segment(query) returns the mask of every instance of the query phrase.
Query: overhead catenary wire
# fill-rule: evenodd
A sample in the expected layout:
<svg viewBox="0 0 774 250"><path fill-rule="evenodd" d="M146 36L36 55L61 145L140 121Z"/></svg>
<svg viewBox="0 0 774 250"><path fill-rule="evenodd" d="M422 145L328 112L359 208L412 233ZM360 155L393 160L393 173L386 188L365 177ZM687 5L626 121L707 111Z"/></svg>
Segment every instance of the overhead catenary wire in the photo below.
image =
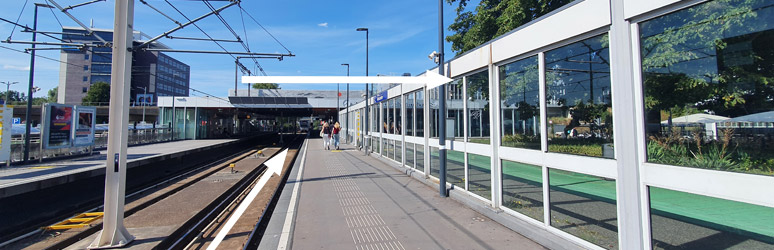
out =
<svg viewBox="0 0 774 250"><path fill-rule="evenodd" d="M288 53L292 54L292 52L283 44L274 36L248 12L241 7L241 5L240 4L239 8L258 25L271 37L281 46L288 51Z"/></svg>
<svg viewBox="0 0 774 250"><path fill-rule="evenodd" d="M251 52L249 46L242 42L239 36L238 35L228 23L219 13L215 12L215 14L218 18L235 37L245 49L247 52ZM263 69L259 62L258 62L256 58L251 58L252 60L258 68L261 73L265 76L267 75L267 74ZM207 7L208 6L212 11L215 11L215 8L207 1L203 1ZM244 39L247 40L247 38Z"/></svg>
<svg viewBox="0 0 774 250"><path fill-rule="evenodd" d="M19 15L15 23L18 23L25 9L28 2L28 0L25 0L25 2L21 10L20 11ZM12 29L11 33L9 35L8 40L11 40L12 36L15 31L16 26L15 25Z"/></svg>

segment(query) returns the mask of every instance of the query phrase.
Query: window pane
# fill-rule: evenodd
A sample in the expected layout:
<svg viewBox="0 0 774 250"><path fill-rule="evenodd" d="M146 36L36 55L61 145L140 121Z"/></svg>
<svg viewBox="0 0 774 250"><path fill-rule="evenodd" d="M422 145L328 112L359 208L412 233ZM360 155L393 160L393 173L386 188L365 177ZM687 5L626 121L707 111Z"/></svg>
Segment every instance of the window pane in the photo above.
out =
<svg viewBox="0 0 774 250"><path fill-rule="evenodd" d="M435 177L438 178L439 176L439 169L440 165L439 158L439 149L435 147L430 147L430 175Z"/></svg>
<svg viewBox="0 0 774 250"><path fill-rule="evenodd" d="M490 106L489 101L489 82L488 71L484 71L465 77L467 88L467 104L468 126L468 141L473 143L490 144L490 134L489 125L490 127L489 110Z"/></svg>
<svg viewBox="0 0 774 250"><path fill-rule="evenodd" d="M447 128L447 130L452 130L454 138L447 138L447 140L452 140L452 139L461 141L464 140L464 124L464 116L463 118L464 110L463 87L463 81L460 79L456 79L446 85L447 87L447 100L446 104L447 112L447 119L450 119L454 121L453 124L446 124L449 125L454 125L450 127L452 128Z"/></svg>
<svg viewBox="0 0 774 250"><path fill-rule="evenodd" d="M618 245L617 226L616 193L616 186L615 181L599 177L549 168L550 225L607 249L617 249Z"/></svg>
<svg viewBox="0 0 774 250"><path fill-rule="evenodd" d="M406 127L406 135L409 136L414 136L414 107L415 93L411 93L407 95L406 96L406 106L405 104L406 119L405 123Z"/></svg>
<svg viewBox="0 0 774 250"><path fill-rule="evenodd" d="M395 109L394 128L395 126L394 134L398 134L398 135L402 134L402 118L401 101L402 101L401 97L397 97L396 99L395 97Z"/></svg>
<svg viewBox="0 0 774 250"><path fill-rule="evenodd" d="M488 200L491 200L491 157L472 154L468 153L468 159L469 191Z"/></svg>
<svg viewBox="0 0 774 250"><path fill-rule="evenodd" d="M419 137L424 137L424 121L425 123L424 114L424 90L420 90L416 92L416 111L415 113L416 117L415 122L416 120L416 127L415 125L416 132L416 136Z"/></svg>
<svg viewBox="0 0 774 250"><path fill-rule="evenodd" d="M429 93L430 117L430 133L429 137L434 138L438 138L438 131L439 109L439 98L440 88L444 86L444 85L437 87L430 90Z"/></svg>
<svg viewBox="0 0 774 250"><path fill-rule="evenodd" d="M540 109L538 69L538 60L537 55L505 65L500 66L499 69L501 105L502 129L502 146L534 149L541 149L540 130Z"/></svg>
<svg viewBox="0 0 774 250"><path fill-rule="evenodd" d="M416 169L420 171L424 172L425 163L424 156L424 145L418 144L415 145L416 155Z"/></svg>
<svg viewBox="0 0 774 250"><path fill-rule="evenodd" d="M395 141L395 161L400 162L402 162L402 154L403 156L401 141Z"/></svg>
<svg viewBox="0 0 774 250"><path fill-rule="evenodd" d="M382 129L381 132L386 133L390 133L390 128L389 124L390 120L390 115L391 113L388 107L391 101L392 100L387 100L389 101L385 101L381 102L382 113L380 125L381 129Z"/></svg>
<svg viewBox="0 0 774 250"><path fill-rule="evenodd" d="M454 185L456 189L457 188L465 189L465 168L464 163L465 161L463 152L448 150L446 150L447 154L447 182Z"/></svg>
<svg viewBox="0 0 774 250"><path fill-rule="evenodd" d="M546 93L549 140L548 151L554 152L610 158L614 157L612 145L612 109L611 102L608 36L605 34L568 45L545 53L546 80Z"/></svg>
<svg viewBox="0 0 774 250"><path fill-rule="evenodd" d="M542 170L540 166L537 166L504 160L502 160L502 174L503 206L540 221L544 221L543 212L543 205Z"/></svg>
<svg viewBox="0 0 774 250"><path fill-rule="evenodd" d="M755 205L671 190L654 187L649 187L650 203L650 211L652 230L652 244L654 249L725 249L729 248L738 249L774 249L774 208Z"/></svg>
<svg viewBox="0 0 774 250"><path fill-rule="evenodd" d="M701 168L769 175L774 175L774 146L771 142L774 130L757 124L774 122L774 41L774 5L773 1L753 0L749 1L733 0L723 0L704 3L641 23L642 67L646 114L647 158L649 162Z"/></svg>
<svg viewBox="0 0 774 250"><path fill-rule="evenodd" d="M405 145L406 143L405 158L406 156L405 164L410 167L412 168L416 168L414 158L414 150L415 144L406 142Z"/></svg>

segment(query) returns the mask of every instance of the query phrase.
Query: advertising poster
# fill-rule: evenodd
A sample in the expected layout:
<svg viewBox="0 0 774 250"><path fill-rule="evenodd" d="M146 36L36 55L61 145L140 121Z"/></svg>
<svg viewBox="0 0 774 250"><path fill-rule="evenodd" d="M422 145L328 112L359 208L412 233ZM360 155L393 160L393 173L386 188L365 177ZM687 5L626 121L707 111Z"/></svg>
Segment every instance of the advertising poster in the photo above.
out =
<svg viewBox="0 0 774 250"><path fill-rule="evenodd" d="M95 125L96 109L95 107L90 107L76 106L75 110L77 115L75 117L76 121L74 130L73 141L73 145L78 146L89 146L94 144Z"/></svg>
<svg viewBox="0 0 774 250"><path fill-rule="evenodd" d="M72 105L52 104L47 104L44 117L45 132L44 141L44 148L50 149L53 148L61 148L70 147L72 144L72 136L74 108Z"/></svg>
<svg viewBox="0 0 774 250"><path fill-rule="evenodd" d="M151 106L153 102L153 94L137 94L136 97L136 106Z"/></svg>
<svg viewBox="0 0 774 250"><path fill-rule="evenodd" d="M12 126L12 122L13 108L8 107L4 105L0 108L0 161L8 162L10 158L11 154L11 140L12 134L11 130Z"/></svg>

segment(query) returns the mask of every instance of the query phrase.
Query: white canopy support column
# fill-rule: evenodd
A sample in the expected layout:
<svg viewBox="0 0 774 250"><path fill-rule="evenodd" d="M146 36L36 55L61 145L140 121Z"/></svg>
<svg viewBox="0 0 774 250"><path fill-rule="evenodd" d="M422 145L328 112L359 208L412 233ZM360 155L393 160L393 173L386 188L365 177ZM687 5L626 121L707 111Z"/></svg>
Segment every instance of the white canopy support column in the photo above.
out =
<svg viewBox="0 0 774 250"><path fill-rule="evenodd" d="M129 107L129 98L131 78L132 44L134 5L134 0L115 1L115 11L113 41L112 52L111 87L109 114L108 154L105 173L106 179L104 206L103 230L99 232L97 237L88 248L95 249L117 248L125 246L135 239L131 236L123 224L125 199L126 171Z"/></svg>

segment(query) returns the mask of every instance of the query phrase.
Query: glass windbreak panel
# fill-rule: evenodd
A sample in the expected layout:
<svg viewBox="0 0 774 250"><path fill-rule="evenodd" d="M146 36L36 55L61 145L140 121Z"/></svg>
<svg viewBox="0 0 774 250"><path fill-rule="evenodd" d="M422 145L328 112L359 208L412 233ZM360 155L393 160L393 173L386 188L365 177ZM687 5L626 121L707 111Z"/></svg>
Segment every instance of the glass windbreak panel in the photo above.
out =
<svg viewBox="0 0 774 250"><path fill-rule="evenodd" d="M195 133L197 128L196 119L195 115L196 111L194 108L187 108L185 114L185 135L184 139L195 139Z"/></svg>
<svg viewBox="0 0 774 250"><path fill-rule="evenodd" d="M173 127L174 131L174 138L172 139L185 139L185 135L186 117L185 118L184 108L175 108L174 121Z"/></svg>
<svg viewBox="0 0 774 250"><path fill-rule="evenodd" d="M614 158L612 133L613 129L612 118L610 68L609 61L608 36L605 34L574 43L545 53L546 100L547 104L546 110L548 119L548 151L553 152L609 158Z"/></svg>
<svg viewBox="0 0 774 250"><path fill-rule="evenodd" d="M401 135L403 132L402 117L403 117L401 113L402 113L401 102L402 101L401 97L397 97L395 100L395 112L394 125L395 129L394 130L394 134Z"/></svg>
<svg viewBox="0 0 774 250"><path fill-rule="evenodd" d="M543 208L542 167L516 162L506 160L502 160L502 186L503 206L540 221L544 221L543 212Z"/></svg>
<svg viewBox="0 0 774 250"><path fill-rule="evenodd" d="M415 100L416 107L415 111L416 109L415 116L416 114L415 124L416 136L419 137L424 137L424 124L425 120L424 113L424 92L425 91L421 90L416 92L416 102Z"/></svg>
<svg viewBox="0 0 774 250"><path fill-rule="evenodd" d="M774 175L774 93L774 13L774 2L762 0L719 0L704 3L640 23L640 33L647 141L647 161L655 163L758 174Z"/></svg>
<svg viewBox="0 0 774 250"><path fill-rule="evenodd" d="M652 245L654 249L774 249L774 208L710 197L655 187L649 187L650 203L650 212L652 232Z"/></svg>
<svg viewBox="0 0 774 250"><path fill-rule="evenodd" d="M420 144L415 144L416 156L416 169L420 171L424 172L425 165L424 154L424 145Z"/></svg>
<svg viewBox="0 0 774 250"><path fill-rule="evenodd" d="M402 158L403 154L402 149L403 151L402 142L400 141L395 141L395 161L400 162L402 162Z"/></svg>
<svg viewBox="0 0 774 250"><path fill-rule="evenodd" d="M406 132L405 136L414 136L414 112L415 104L414 102L416 93L411 93L407 95L406 96L405 110L406 114L405 124L406 126L405 130Z"/></svg>
<svg viewBox="0 0 774 250"><path fill-rule="evenodd" d="M390 155L390 149L388 145L388 140L384 139L382 139L381 142L382 146L381 155L387 157L391 156Z"/></svg>
<svg viewBox="0 0 774 250"><path fill-rule="evenodd" d="M453 134L447 134L447 136L453 136L453 138L447 138L447 140L453 140L464 141L464 100L463 83L462 79L456 79L447 84L447 98L446 102L447 114L446 120L451 120L451 124L447 122L447 131L453 131Z"/></svg>
<svg viewBox="0 0 774 250"><path fill-rule="evenodd" d="M381 102L382 113L380 126L381 128L381 132L385 133L389 133L390 129L389 125L391 112L390 113L389 105L391 100L387 100L389 101L385 101Z"/></svg>
<svg viewBox="0 0 774 250"><path fill-rule="evenodd" d="M439 132L438 134L439 106L439 96L440 88L444 85L434 88L429 91L429 98L430 114L429 120L430 124L429 125L430 133L429 137L434 138L438 138Z"/></svg>
<svg viewBox="0 0 774 250"><path fill-rule="evenodd" d="M446 150L447 154L447 177L446 181L451 184L458 188L465 189L465 168L464 161L465 163L464 153L462 152L450 150Z"/></svg>
<svg viewBox="0 0 774 250"><path fill-rule="evenodd" d="M600 177L554 169L549 169L550 225L604 248L609 249L618 249L616 198L616 181Z"/></svg>
<svg viewBox="0 0 774 250"><path fill-rule="evenodd" d="M538 60L537 55L508 64L499 67L499 73L501 105L502 133L501 142L502 146L534 149L541 150L540 129L540 108Z"/></svg>
<svg viewBox="0 0 774 250"><path fill-rule="evenodd" d="M435 177L438 178L439 176L439 169L440 165L439 156L439 149L435 147L430 147L430 175Z"/></svg>
<svg viewBox="0 0 774 250"><path fill-rule="evenodd" d="M415 153L414 150L415 144L407 142L404 144L406 145L405 154L405 164L410 167L412 168L416 168L415 163L414 157Z"/></svg>
<svg viewBox="0 0 774 250"><path fill-rule="evenodd" d="M489 81L488 72L487 70L465 77L467 92L468 137L469 142L485 144L490 144L490 109L489 86Z"/></svg>
<svg viewBox="0 0 774 250"><path fill-rule="evenodd" d="M468 166L469 184L468 182L469 191L488 200L491 200L491 157L468 153Z"/></svg>

